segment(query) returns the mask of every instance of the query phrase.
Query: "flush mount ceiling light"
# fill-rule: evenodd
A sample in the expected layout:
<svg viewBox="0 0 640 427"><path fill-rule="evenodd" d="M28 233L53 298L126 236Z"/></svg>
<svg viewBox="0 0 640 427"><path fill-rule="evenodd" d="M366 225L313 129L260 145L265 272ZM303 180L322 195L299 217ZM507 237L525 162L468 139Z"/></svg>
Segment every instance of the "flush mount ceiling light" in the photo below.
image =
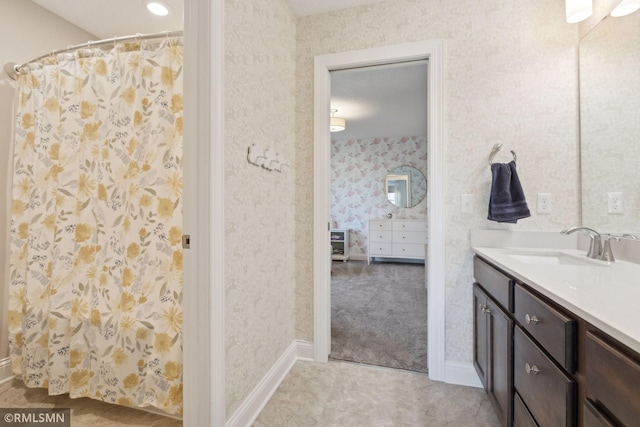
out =
<svg viewBox="0 0 640 427"><path fill-rule="evenodd" d="M582 21L586 19L592 15L593 8L592 4L592 0L566 0L566 19L567 23L577 23Z"/></svg>
<svg viewBox="0 0 640 427"><path fill-rule="evenodd" d="M143 4L147 9L151 13L158 16L165 16L169 14L169 8L167 4L161 1L157 0L143 0Z"/></svg>
<svg viewBox="0 0 640 427"><path fill-rule="evenodd" d="M344 118L336 117L334 117L334 115L337 111L337 109L331 109L330 130L332 132L337 132L345 130L346 126L346 122Z"/></svg>
<svg viewBox="0 0 640 427"><path fill-rule="evenodd" d="M640 9L640 0L623 0L620 4L614 8L610 14L610 16L615 17L620 17L628 15Z"/></svg>

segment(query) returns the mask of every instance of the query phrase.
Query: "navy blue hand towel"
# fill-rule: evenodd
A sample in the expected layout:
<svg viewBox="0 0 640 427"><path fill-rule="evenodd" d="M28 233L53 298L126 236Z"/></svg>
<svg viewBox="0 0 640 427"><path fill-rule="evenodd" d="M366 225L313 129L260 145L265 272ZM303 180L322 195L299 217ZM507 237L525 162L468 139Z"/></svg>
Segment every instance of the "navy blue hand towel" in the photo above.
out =
<svg viewBox="0 0 640 427"><path fill-rule="evenodd" d="M506 164L500 163L495 163L491 164L492 178L492 183L488 213L488 219L499 222L513 223L517 223L517 220L531 216L520 181L517 174L515 160Z"/></svg>

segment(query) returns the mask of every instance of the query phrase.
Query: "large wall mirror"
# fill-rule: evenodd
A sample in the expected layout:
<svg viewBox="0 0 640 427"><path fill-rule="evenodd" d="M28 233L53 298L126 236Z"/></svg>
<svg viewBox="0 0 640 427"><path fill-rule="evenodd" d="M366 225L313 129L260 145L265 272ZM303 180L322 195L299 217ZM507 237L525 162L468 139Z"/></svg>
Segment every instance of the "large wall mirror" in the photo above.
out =
<svg viewBox="0 0 640 427"><path fill-rule="evenodd" d="M426 179L420 170L410 166L401 166L390 170L387 175L385 181L385 192L389 201L396 206L402 208L410 208L419 204L425 198L427 188Z"/></svg>
<svg viewBox="0 0 640 427"><path fill-rule="evenodd" d="M604 232L619 234L631 233L640 237L640 10L629 15L617 18L608 16L603 20L581 40L579 49L581 158L582 178L582 225Z"/></svg>

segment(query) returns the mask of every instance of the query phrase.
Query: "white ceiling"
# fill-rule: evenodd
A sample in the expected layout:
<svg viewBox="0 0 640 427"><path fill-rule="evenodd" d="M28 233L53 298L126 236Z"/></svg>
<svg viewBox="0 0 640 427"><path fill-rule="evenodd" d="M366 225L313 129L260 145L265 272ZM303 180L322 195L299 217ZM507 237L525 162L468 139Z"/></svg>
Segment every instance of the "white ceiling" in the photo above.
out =
<svg viewBox="0 0 640 427"><path fill-rule="evenodd" d="M339 109L337 116L347 119L347 130L332 134L332 139L342 139L376 137L426 135L426 64L422 66L375 68L355 70L345 70L332 73L332 108ZM171 9L171 13L164 18L150 14L143 5L142 0L31 0L37 4L101 39L143 33L183 29L183 0L163 0ZM382 0L285 0L294 14L299 17L335 11L367 4L377 3Z"/></svg>
<svg viewBox="0 0 640 427"><path fill-rule="evenodd" d="M164 17L153 15L147 11L141 0L31 0L35 3L101 39L131 35L138 33L150 33L162 31L183 30L183 0L163 0L170 8L170 14Z"/></svg>
<svg viewBox="0 0 640 427"><path fill-rule="evenodd" d="M295 16L300 17L324 13L346 9L353 7L380 2L384 0L286 0L289 7Z"/></svg>
<svg viewBox="0 0 640 427"><path fill-rule="evenodd" d="M427 102L427 61L346 70L331 72L331 108L339 110L334 115L346 119L346 127L344 131L332 133L332 140L343 140L357 138L390 137L395 136L426 136Z"/></svg>
<svg viewBox="0 0 640 427"><path fill-rule="evenodd" d="M162 0L171 8L171 13L165 17L155 16L149 13L143 5L141 0L31 0L34 2L88 32L100 38L107 38L143 33L149 33L170 30L183 30L183 0ZM295 16L299 17L335 11L368 4L378 3L383 0L285 0L289 7Z"/></svg>

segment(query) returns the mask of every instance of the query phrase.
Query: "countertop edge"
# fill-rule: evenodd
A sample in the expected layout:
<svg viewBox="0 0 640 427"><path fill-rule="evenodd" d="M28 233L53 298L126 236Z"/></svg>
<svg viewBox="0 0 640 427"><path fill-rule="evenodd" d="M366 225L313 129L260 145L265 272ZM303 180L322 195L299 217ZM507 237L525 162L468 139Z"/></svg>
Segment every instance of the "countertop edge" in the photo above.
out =
<svg viewBox="0 0 640 427"><path fill-rule="evenodd" d="M640 354L640 336L631 336L621 331L618 327L610 324L576 304L563 298L559 295L555 293L542 283L527 276L518 271L511 265L505 263L491 254L491 252L501 248L479 247L475 246L470 249L481 258L487 261L538 292L557 304L609 335L634 351Z"/></svg>

